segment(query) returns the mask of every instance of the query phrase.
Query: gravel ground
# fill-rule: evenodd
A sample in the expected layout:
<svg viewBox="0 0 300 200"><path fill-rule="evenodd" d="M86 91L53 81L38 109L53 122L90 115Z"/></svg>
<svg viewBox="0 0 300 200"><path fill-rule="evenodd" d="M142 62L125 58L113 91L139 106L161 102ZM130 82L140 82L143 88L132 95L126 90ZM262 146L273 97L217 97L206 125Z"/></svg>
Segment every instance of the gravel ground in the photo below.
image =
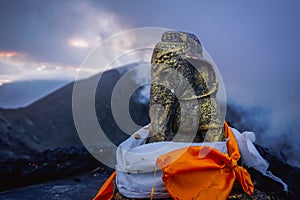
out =
<svg viewBox="0 0 300 200"><path fill-rule="evenodd" d="M102 173L87 172L70 178L62 179L51 182L19 188L3 192L0 193L0 200L16 200L20 199L25 200L31 199L40 200L62 200L60 199L67 200L80 200L91 199L95 196L98 191L100 187L109 175L109 172L104 171L106 172Z"/></svg>

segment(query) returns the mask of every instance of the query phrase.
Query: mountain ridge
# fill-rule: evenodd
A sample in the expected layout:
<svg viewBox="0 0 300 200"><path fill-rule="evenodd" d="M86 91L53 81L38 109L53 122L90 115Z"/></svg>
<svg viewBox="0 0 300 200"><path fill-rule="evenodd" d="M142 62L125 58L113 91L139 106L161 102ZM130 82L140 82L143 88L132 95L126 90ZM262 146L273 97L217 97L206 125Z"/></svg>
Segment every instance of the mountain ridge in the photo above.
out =
<svg viewBox="0 0 300 200"><path fill-rule="evenodd" d="M64 86L66 84L70 82L71 81L65 80L25 80L23 81L18 81L9 83L5 83L0 86L0 106L1 108L10 109L14 109L18 108L25 107L36 101L41 98L45 97L48 94L53 92Z"/></svg>
<svg viewBox="0 0 300 200"><path fill-rule="evenodd" d="M25 163L36 157L37 153L59 148L68 149L74 146L83 147L77 132L73 119L72 110L72 95L74 83L69 83L61 88L24 108L14 109L0 109L0 153L1 163L5 163L6 160L14 160L25 159ZM103 73L102 77L98 85L95 96L95 108L99 124L102 126L109 139L117 145L129 136L118 127L114 120L111 108L111 97L114 86L126 71L118 70L114 69ZM290 184L292 184L289 200L299 196L298 192L300 189L297 183L300 173L300 169L288 165L272 154L263 148L259 150L267 160L268 160L275 171L277 176L281 177ZM142 126L148 124L150 120L148 114L149 106L147 102L141 102L139 98L139 89L133 93L129 103L130 110L131 116L136 123ZM239 129L246 126L238 123L243 116L238 113L238 108L231 110L227 120ZM252 173L257 181L261 179L262 183L259 187L265 188L268 192L272 193L272 190L282 190L281 186L275 186L266 180L259 174ZM90 82L94 81L97 75L87 79L79 81L88 88ZM138 86L135 79L136 77L132 76L130 81ZM86 92L83 90L80 98L85 98ZM263 184L268 182L269 191ZM135 66L126 66L128 70ZM136 132L133 128L130 132Z"/></svg>

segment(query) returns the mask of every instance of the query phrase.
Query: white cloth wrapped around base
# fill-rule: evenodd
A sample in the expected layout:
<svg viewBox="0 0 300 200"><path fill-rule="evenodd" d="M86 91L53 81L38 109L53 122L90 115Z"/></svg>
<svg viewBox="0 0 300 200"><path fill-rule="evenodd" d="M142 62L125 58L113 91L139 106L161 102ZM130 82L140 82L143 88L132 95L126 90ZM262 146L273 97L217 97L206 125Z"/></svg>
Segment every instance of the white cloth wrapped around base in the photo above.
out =
<svg viewBox="0 0 300 200"><path fill-rule="evenodd" d="M131 198L149 198L150 196L152 187L154 186L153 198L155 199L171 197L168 193L162 180L162 172L156 168L156 159L160 156L175 150L190 146L209 146L215 148L223 153L227 153L226 142L211 142L195 143L173 142L158 142L145 144L149 131L148 125L139 130L129 138L119 145L116 155L117 159L116 174L116 185L120 193L126 197ZM244 132L242 134L235 129L231 128L239 147L242 158L242 162L246 164L248 167L252 167L260 172L264 175L269 177L283 184L285 192L287 190L287 186L283 181L272 174L273 173L266 171L269 165L267 161L265 161L256 149L253 143L255 139L255 134L251 132Z"/></svg>

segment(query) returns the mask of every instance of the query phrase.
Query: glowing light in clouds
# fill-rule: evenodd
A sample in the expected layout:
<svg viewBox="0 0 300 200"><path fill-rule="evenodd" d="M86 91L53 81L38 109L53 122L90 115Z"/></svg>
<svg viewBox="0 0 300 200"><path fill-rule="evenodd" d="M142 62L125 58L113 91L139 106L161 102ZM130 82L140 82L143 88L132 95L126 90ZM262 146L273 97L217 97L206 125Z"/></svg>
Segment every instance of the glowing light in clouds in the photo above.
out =
<svg viewBox="0 0 300 200"><path fill-rule="evenodd" d="M16 52L7 51L3 51L1 52L0 50L0 57L5 58L7 58L20 56L22 55Z"/></svg>
<svg viewBox="0 0 300 200"><path fill-rule="evenodd" d="M0 79L0 85L1 87L4 83L8 83L12 82L12 80L6 79Z"/></svg>
<svg viewBox="0 0 300 200"><path fill-rule="evenodd" d="M47 68L45 67L47 66L42 65L41 67L37 67L36 69L37 71L41 71Z"/></svg>
<svg viewBox="0 0 300 200"><path fill-rule="evenodd" d="M69 45L73 47L80 48L87 48L89 45L85 40L76 38L72 38L69 42Z"/></svg>

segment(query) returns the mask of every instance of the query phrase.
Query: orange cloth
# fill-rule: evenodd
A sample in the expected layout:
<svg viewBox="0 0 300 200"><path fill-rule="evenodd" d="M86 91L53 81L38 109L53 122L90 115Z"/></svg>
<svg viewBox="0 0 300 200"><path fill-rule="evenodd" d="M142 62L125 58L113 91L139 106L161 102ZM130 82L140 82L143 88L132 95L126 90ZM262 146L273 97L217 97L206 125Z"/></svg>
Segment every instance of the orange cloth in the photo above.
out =
<svg viewBox="0 0 300 200"><path fill-rule="evenodd" d="M225 123L225 136L230 139L227 141L228 154L224 154L214 148L202 146L203 147L196 146L192 146L173 151L161 156L157 160L157 165L163 170L163 180L170 195L175 199L187 200L192 199L198 200L217 199L227 199L232 189L235 180L236 178L247 194L251 195L254 191L254 187L249 173L242 167L237 165L237 162L240 156L238 145L231 131L226 122Z"/></svg>
<svg viewBox="0 0 300 200"><path fill-rule="evenodd" d="M216 199L222 200L227 199L232 189L235 180L236 178L247 194L251 195L254 191L254 187L249 173L242 167L237 165L237 162L240 156L238 145L231 131L226 122L225 123L225 136L229 139L227 143L228 154L224 154L217 150L211 147L200 146L192 146L170 152L161 156L157 160L157 165L160 166L163 172L163 179L166 185L167 190L174 199L188 200L191 199L199 200ZM113 181L116 175L116 171L107 179L93 200L109 200L113 198Z"/></svg>
<svg viewBox="0 0 300 200"><path fill-rule="evenodd" d="M116 171L115 170L102 186L95 197L94 196L93 200L111 200L113 197L113 181L116 175Z"/></svg>

